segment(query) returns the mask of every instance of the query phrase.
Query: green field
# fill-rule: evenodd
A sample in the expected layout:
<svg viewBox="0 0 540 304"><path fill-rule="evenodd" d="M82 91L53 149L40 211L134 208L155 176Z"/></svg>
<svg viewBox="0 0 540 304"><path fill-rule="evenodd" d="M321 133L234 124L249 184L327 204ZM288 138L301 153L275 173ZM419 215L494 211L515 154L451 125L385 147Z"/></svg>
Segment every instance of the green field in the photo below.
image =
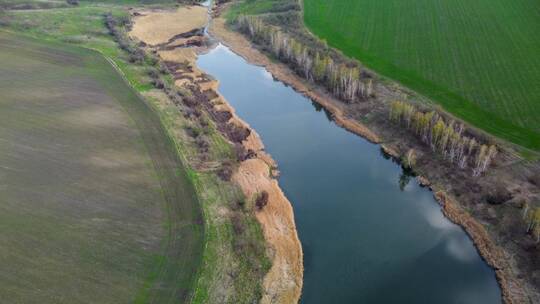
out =
<svg viewBox="0 0 540 304"><path fill-rule="evenodd" d="M342 0L338 1L316 0L304 0L304 21L311 31L348 55L357 58L365 65L383 75L396 80L441 105L448 111L482 129L502 138L531 149L540 151L540 2L536 0L455 0L451 1L435 0Z"/></svg>
<svg viewBox="0 0 540 304"><path fill-rule="evenodd" d="M92 50L28 38L0 31L0 160L0 300L9 303L178 303L190 296L201 263L204 237L203 219L194 189L171 141L162 126L159 118L129 86L104 57Z"/></svg>

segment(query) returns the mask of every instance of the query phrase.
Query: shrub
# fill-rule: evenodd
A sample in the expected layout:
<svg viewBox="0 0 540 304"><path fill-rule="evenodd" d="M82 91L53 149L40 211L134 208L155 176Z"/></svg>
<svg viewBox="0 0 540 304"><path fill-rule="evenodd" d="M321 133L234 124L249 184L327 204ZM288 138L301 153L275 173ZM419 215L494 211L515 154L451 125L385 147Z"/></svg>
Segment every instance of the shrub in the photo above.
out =
<svg viewBox="0 0 540 304"><path fill-rule="evenodd" d="M188 135L193 138L197 138L201 134L201 130L198 128L193 127L191 126L187 126L185 129Z"/></svg>
<svg viewBox="0 0 540 304"><path fill-rule="evenodd" d="M258 211L259 211L263 210L266 205L268 204L269 196L268 192L264 190L257 196L255 203L255 205Z"/></svg>
<svg viewBox="0 0 540 304"><path fill-rule="evenodd" d="M496 185L494 185L487 195L486 194L485 199L489 204L496 205L502 204L512 199L512 195L507 189L504 185L500 184Z"/></svg>
<svg viewBox="0 0 540 304"><path fill-rule="evenodd" d="M158 79L159 77L159 73L156 69L152 68L148 70L148 76L152 79Z"/></svg>
<svg viewBox="0 0 540 304"><path fill-rule="evenodd" d="M234 150L236 157L238 161L243 161L247 159L247 152L243 145L239 144L240 143L235 143L234 146Z"/></svg>
<svg viewBox="0 0 540 304"><path fill-rule="evenodd" d="M244 233L245 229L245 225L242 219L241 215L237 214L239 213L234 213L231 219L233 230L234 231L236 235L241 235Z"/></svg>
<svg viewBox="0 0 540 304"><path fill-rule="evenodd" d="M152 55L148 54L150 55L146 55L145 59L146 63L150 65L151 66L155 66L159 63L159 59L154 55Z"/></svg>
<svg viewBox="0 0 540 304"><path fill-rule="evenodd" d="M217 174L223 181L230 181L233 173L232 166L229 162L224 162L221 167Z"/></svg>
<svg viewBox="0 0 540 304"><path fill-rule="evenodd" d="M531 175L527 178L530 183L532 184L540 187L540 172L538 172Z"/></svg>
<svg viewBox="0 0 540 304"><path fill-rule="evenodd" d="M198 136L196 141L197 147L198 147L200 152L205 152L205 153L209 151L210 146L206 139L202 136Z"/></svg>
<svg viewBox="0 0 540 304"><path fill-rule="evenodd" d="M404 157L403 160L403 165L405 169L412 169L413 165L414 167L416 163L416 154L414 149L410 149Z"/></svg>
<svg viewBox="0 0 540 304"><path fill-rule="evenodd" d="M163 89L165 87L165 83L160 79L159 78L157 79L153 79L152 82L153 86L157 88L158 89Z"/></svg>
<svg viewBox="0 0 540 304"><path fill-rule="evenodd" d="M165 63L160 62L158 68L158 69L161 74L165 74L169 73L169 71Z"/></svg>
<svg viewBox="0 0 540 304"><path fill-rule="evenodd" d="M246 139L251 133L251 132L248 128L234 124L233 125L232 123L227 125L227 134L230 140L236 143L240 143Z"/></svg>
<svg viewBox="0 0 540 304"><path fill-rule="evenodd" d="M185 105L191 108L194 108L198 106L199 105L195 97L191 95L183 95L183 93L179 91L184 97L184 99L183 100Z"/></svg>

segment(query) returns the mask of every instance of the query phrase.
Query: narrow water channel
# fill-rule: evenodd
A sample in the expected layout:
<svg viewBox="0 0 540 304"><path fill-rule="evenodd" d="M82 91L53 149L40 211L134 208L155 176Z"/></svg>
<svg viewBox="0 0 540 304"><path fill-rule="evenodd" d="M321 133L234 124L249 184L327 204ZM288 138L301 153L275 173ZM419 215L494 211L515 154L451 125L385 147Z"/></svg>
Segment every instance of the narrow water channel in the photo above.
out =
<svg viewBox="0 0 540 304"><path fill-rule="evenodd" d="M419 187L415 180L404 174L399 166L382 154L379 147L335 125L322 108L272 77L264 68L251 65L224 46L220 45L209 53L199 57L198 65L220 81L220 92L236 110L239 116L252 126L261 136L267 150L278 163L281 173L279 184L293 205L298 230L304 252L305 273L302 303L442 303L492 304L501 303L501 295L494 273L481 258L465 232L445 218L429 190Z"/></svg>

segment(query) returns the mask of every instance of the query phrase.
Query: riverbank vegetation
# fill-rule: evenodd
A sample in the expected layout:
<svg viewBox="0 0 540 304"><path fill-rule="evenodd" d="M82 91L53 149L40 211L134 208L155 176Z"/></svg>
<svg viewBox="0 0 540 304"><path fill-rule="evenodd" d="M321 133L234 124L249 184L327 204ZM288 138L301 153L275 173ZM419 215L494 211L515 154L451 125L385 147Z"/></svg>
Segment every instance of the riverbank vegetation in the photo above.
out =
<svg viewBox="0 0 540 304"><path fill-rule="evenodd" d="M461 169L472 166L472 175L476 177L479 176L486 171L497 153L497 148L493 145L478 144L475 139L465 135L465 128L463 124L456 124L455 121L446 122L440 115L433 111L425 113L416 109L414 106L401 101L394 101L391 105L389 116L392 121L402 125L416 134L422 141L430 146L433 151L439 153L446 159Z"/></svg>
<svg viewBox="0 0 540 304"><path fill-rule="evenodd" d="M76 45L85 48L97 50L114 65L157 116L171 142L170 146L185 165L189 182L194 186L203 211L203 216L196 219L196 225L201 233L204 225L204 245L199 254L189 258L201 259L201 264L193 262L182 262L182 252L175 256L173 251L167 259L157 254L154 267L166 267L166 271L146 272L142 274L146 281L143 287L131 297L136 302L167 303L177 301L179 297L159 297L159 277L163 275L172 280L179 275L188 274L196 279L184 282L177 282L176 288L184 299L193 303L251 303L261 298L263 276L271 266L266 254L265 241L259 224L254 215L255 203L252 198L246 198L236 185L229 181L231 172L238 164L236 148L218 129L211 116L199 103L204 93L174 86L176 66L162 60L153 52L142 49L140 45L132 41L127 34L132 22L129 7L138 6L140 1L127 1L128 7L118 3L80 1L80 5L62 9L4 11L0 17L1 29L32 36L44 41L52 41ZM150 4L153 9L161 7L174 8L176 3L154 1ZM231 134L239 134L236 129L231 129ZM175 228L167 223L168 228Z"/></svg>
<svg viewBox="0 0 540 304"><path fill-rule="evenodd" d="M261 17L241 15L235 18L236 27L256 43L268 46L265 50L278 59L290 66L299 76L323 86L337 98L347 103L356 103L375 97L373 87L373 80L370 74L362 70L359 64L352 64L343 60L336 59L339 63L335 63L331 52L300 42L282 31L278 27L265 23ZM464 124L455 125L453 120L448 125L440 115L434 111L426 113L416 110L414 106L404 102L398 101L391 104L389 112L390 119L397 123L402 123L408 128L414 130L417 135L436 152L440 153L452 163L456 164L461 169L467 167L469 161L473 163L472 176L478 176L485 172L498 151L494 145L477 145L476 139L471 136L463 136Z"/></svg>
<svg viewBox="0 0 540 304"><path fill-rule="evenodd" d="M372 97L373 93L373 87L372 80L361 73L360 67L356 66L351 67L344 63L335 62L331 56L323 50L321 51L297 40L282 32L279 28L266 24L259 17L242 15L236 19L236 23L239 29L249 36L253 41L261 45L268 45L271 53L278 59L286 63L300 75L310 81L314 81L324 86L335 95L342 100L353 103L366 98Z"/></svg>

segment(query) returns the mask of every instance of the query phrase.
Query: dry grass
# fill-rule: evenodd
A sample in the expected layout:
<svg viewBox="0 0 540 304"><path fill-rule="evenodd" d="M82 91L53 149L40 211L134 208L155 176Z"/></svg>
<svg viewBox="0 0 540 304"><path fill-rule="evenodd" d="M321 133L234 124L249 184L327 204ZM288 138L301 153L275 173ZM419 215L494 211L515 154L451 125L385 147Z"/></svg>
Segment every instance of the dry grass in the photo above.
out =
<svg viewBox="0 0 540 304"><path fill-rule="evenodd" d="M207 9L200 6L191 6L189 7L183 7L179 8L175 11L148 11L142 12L142 16L136 17L133 28L130 34L134 37L150 45L155 45L165 43L178 34L184 33L194 29L204 27L207 21Z"/></svg>

